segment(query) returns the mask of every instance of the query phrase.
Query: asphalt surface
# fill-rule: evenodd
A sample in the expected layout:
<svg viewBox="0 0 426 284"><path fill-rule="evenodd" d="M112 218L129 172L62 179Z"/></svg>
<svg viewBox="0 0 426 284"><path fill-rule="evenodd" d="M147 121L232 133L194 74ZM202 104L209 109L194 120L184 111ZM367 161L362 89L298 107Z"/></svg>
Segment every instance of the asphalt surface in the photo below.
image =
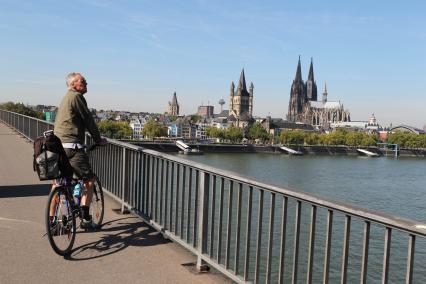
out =
<svg viewBox="0 0 426 284"><path fill-rule="evenodd" d="M49 182L40 182L37 176L32 170L32 143L0 122L0 283L113 283L223 283L229 281L217 273L196 273L192 265L197 259L178 245L166 240L135 215L121 215L112 210L120 207L106 196L106 209L103 228L98 232L90 232L78 231L74 248L70 256L65 258L54 253L45 234L44 214L48 195L50 188Z"/></svg>

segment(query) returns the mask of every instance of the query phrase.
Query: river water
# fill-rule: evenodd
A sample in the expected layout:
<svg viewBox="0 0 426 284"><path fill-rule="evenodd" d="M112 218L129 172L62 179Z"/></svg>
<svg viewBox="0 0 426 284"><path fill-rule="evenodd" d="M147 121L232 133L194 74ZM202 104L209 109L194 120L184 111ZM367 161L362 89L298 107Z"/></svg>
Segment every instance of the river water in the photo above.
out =
<svg viewBox="0 0 426 284"><path fill-rule="evenodd" d="M206 153L200 156L179 156L187 159L248 176L267 183L272 183L283 187L353 204L366 208L426 223L426 160L413 158L389 158L385 157L375 158L352 156L318 156L314 155L298 156L291 156L280 154L268 154L264 153L246 154L229 153L225 154ZM406 236L399 235L395 230L392 239L390 279L389 283L400 283L404 282L407 250ZM383 255L383 232L372 228L371 234L368 279L368 283L379 283L382 271L381 262ZM416 245L414 283L426 283L426 242L419 239ZM359 276L360 256L360 252L350 252L348 283L359 282ZM332 260L330 266L330 283L339 282L341 251L332 252ZM353 223L353 231L357 236L351 238L352 244L362 246L362 225ZM321 259L323 255L323 245L324 237L319 233L316 242L316 259ZM322 281L322 267L315 265L314 283ZM301 239L307 240L309 232L308 226L301 227ZM306 250L301 252L300 262L306 261ZM336 232L333 238L341 238L341 232ZM287 260L291 263L291 251L286 256ZM292 275L287 275L285 279L290 282ZM298 279L297 283L304 283L306 279ZM334 221L343 225L343 219L339 220ZM272 275L272 279L276 280L276 275ZM323 225L319 222L317 229ZM304 214L309 216L309 210Z"/></svg>

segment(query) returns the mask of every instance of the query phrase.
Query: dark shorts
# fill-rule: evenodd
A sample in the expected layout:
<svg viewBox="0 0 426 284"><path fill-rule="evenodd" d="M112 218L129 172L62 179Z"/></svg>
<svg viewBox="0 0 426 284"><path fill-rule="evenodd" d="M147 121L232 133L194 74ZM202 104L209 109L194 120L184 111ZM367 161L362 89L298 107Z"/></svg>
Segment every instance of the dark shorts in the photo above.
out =
<svg viewBox="0 0 426 284"><path fill-rule="evenodd" d="M91 167L87 153L82 149L64 149L67 156L72 167L74 171L74 175L78 177L79 178L85 178L90 179L93 177L93 173Z"/></svg>

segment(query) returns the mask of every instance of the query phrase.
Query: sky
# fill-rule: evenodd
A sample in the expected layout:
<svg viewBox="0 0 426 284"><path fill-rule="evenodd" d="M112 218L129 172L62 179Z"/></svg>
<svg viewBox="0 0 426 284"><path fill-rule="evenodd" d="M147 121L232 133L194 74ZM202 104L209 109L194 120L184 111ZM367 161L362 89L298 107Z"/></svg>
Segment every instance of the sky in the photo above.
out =
<svg viewBox="0 0 426 284"><path fill-rule="evenodd" d="M222 97L226 103L223 109L228 109L229 93L231 81L238 82L243 67L247 83L254 82L253 115L286 118L291 85L295 75L299 55L301 59L303 80L307 78L311 57L313 61L314 72L320 98L326 82L329 101L341 101L350 112L352 121L367 121L373 113L382 126L405 124L422 128L426 123L426 0L397 1L393 0L325 1L217 1L213 0L163 1L126 1L76 0L72 1L44 0L36 1L0 0L0 102L13 101L33 105L39 104L58 105L66 91L65 78L69 72L81 72L88 80L88 92L85 97L92 108L164 113L175 91L182 114L194 114L199 105L213 105L217 113L220 109L218 102Z"/></svg>

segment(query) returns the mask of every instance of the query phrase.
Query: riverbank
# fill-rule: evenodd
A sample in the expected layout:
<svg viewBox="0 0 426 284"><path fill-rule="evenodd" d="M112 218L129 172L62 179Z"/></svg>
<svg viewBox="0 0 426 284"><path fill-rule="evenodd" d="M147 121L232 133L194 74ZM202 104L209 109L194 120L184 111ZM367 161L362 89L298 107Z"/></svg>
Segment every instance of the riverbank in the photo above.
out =
<svg viewBox="0 0 426 284"><path fill-rule="evenodd" d="M289 148L296 150L305 155L348 155L357 156L362 155L356 150L361 148L377 154L380 156L387 156L391 157L395 156L395 150L376 147L360 147L338 146L324 146L320 145L310 146L306 146L290 145ZM266 153L287 154L286 150L283 150L277 145L229 144L188 144L190 147L198 149L203 152L208 153ZM133 144L146 148L163 152L178 152L179 148L174 143L166 142L139 142L127 141ZM398 152L398 156L403 157L415 157L426 158L426 149L400 149Z"/></svg>

